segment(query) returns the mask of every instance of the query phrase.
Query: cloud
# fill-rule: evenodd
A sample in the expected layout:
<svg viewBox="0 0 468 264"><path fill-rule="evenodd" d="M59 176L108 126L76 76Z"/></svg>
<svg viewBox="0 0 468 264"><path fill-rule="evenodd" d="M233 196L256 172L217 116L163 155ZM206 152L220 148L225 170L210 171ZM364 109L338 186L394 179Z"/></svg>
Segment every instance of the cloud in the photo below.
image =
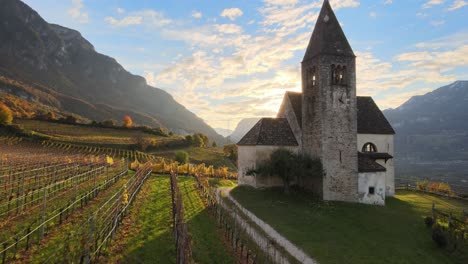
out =
<svg viewBox="0 0 468 264"><path fill-rule="evenodd" d="M239 34L243 32L242 27L239 26L234 24L223 24L219 25L215 25L216 30L221 33L228 34Z"/></svg>
<svg viewBox="0 0 468 264"><path fill-rule="evenodd" d="M143 17L139 16L129 16L125 17L120 20L116 19L112 17L107 17L106 16L105 21L113 26L122 27L124 27L132 25L138 25L142 23Z"/></svg>
<svg viewBox="0 0 468 264"><path fill-rule="evenodd" d="M422 88L414 91L404 92L400 92L397 94L393 94L384 99L378 99L376 100L379 105L381 109L394 108L401 106L404 103L410 98L414 96L423 95L430 92L434 90L434 88Z"/></svg>
<svg viewBox="0 0 468 264"><path fill-rule="evenodd" d="M444 3L444 0L429 0L421 6L423 7L421 8L428 9L426 8L431 8L435 5L440 5Z"/></svg>
<svg viewBox="0 0 468 264"><path fill-rule="evenodd" d="M264 0L265 3L271 5L294 5L298 3L298 0Z"/></svg>
<svg viewBox="0 0 468 264"><path fill-rule="evenodd" d="M160 12L150 9L143 10L130 13L129 15L119 19L110 16L103 19L109 24L116 27L126 27L134 25L139 25L143 24L147 26L158 27L162 27L171 23L172 21L168 19Z"/></svg>
<svg viewBox="0 0 468 264"><path fill-rule="evenodd" d="M452 11L463 7L468 5L468 2L463 0L455 0L452 5L447 9L450 11Z"/></svg>
<svg viewBox="0 0 468 264"><path fill-rule="evenodd" d="M121 14L125 13L125 9L121 8L117 8L116 10L118 14Z"/></svg>
<svg viewBox="0 0 468 264"><path fill-rule="evenodd" d="M384 4L387 5L394 3L393 2L393 0L384 0Z"/></svg>
<svg viewBox="0 0 468 264"><path fill-rule="evenodd" d="M68 11L68 14L74 19L80 23L88 23L89 21L89 16L87 12L83 12L84 7L83 2L83 0L72 0L72 9L71 7Z"/></svg>
<svg viewBox="0 0 468 264"><path fill-rule="evenodd" d="M199 19L203 17L203 15L200 11L194 10L192 12L192 17L198 19Z"/></svg>
<svg viewBox="0 0 468 264"><path fill-rule="evenodd" d="M243 11L241 9L237 8L231 8L227 9L224 9L220 15L220 16L229 18L232 22L233 21L237 18L243 15Z"/></svg>
<svg viewBox="0 0 468 264"><path fill-rule="evenodd" d="M376 18L377 17L377 13L375 12L370 12L369 16L372 18Z"/></svg>
<svg viewBox="0 0 468 264"><path fill-rule="evenodd" d="M445 22L444 20L434 20L436 21L431 21L431 25L436 27L439 26L440 26L446 23Z"/></svg>

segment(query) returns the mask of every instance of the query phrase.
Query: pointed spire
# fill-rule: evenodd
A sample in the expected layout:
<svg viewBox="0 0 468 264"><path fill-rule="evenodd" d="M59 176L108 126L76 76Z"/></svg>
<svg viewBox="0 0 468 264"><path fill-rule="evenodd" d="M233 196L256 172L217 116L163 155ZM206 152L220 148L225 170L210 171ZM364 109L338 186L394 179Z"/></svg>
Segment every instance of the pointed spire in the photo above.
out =
<svg viewBox="0 0 468 264"><path fill-rule="evenodd" d="M334 13L328 0L325 0L321 10L304 57L303 61L306 61L320 54L344 56L355 56L351 47L348 42L344 33Z"/></svg>

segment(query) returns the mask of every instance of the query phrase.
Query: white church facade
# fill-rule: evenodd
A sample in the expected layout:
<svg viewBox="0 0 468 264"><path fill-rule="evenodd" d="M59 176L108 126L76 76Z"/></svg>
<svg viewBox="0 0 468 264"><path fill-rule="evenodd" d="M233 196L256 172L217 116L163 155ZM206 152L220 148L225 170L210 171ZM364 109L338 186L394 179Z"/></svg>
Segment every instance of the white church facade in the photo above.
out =
<svg viewBox="0 0 468 264"><path fill-rule="evenodd" d="M324 175L318 178L311 177L303 179L297 179L293 182L304 188L311 190L325 200L355 202L370 204L384 205L386 197L395 195L394 179L394 130L371 97L356 96L356 83L355 56L328 1L325 0L302 63L302 93L286 92L276 118L262 118L238 143L238 184L249 185L258 188L283 186L282 180L274 177L259 177L255 175L247 175L247 171L254 168L261 162L267 159L273 151L279 148L285 148L297 153L303 153L320 159L324 169Z"/></svg>

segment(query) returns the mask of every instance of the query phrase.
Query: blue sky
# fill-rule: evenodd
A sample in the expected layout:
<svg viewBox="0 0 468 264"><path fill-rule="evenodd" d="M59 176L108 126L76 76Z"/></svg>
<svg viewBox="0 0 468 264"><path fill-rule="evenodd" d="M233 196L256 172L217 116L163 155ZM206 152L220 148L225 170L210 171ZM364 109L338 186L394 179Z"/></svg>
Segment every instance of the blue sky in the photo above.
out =
<svg viewBox="0 0 468 264"><path fill-rule="evenodd" d="M169 92L181 103L213 126L233 129L240 119L248 117L275 116L285 91L290 90L300 91L300 64L323 0L242 0L238 1L216 0L174 0L170 1L142 0L24 0L48 21L79 30L95 47L97 51L113 57L132 73L144 76L149 84ZM468 0L330 0L338 18L357 56L358 95L372 95L382 109L398 106L412 96L423 94L456 80L468 80Z"/></svg>

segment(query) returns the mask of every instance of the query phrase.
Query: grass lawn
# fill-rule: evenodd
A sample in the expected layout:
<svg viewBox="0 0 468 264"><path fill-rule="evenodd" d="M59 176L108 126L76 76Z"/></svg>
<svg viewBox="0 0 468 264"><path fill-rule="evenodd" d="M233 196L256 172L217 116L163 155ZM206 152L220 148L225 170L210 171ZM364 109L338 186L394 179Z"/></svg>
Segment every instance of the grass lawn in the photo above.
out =
<svg viewBox="0 0 468 264"><path fill-rule="evenodd" d="M468 263L468 246L453 253L437 248L431 237L431 230L424 225L423 218L430 215L433 201L438 209L449 212L460 213L464 207L468 210L468 202L450 199L419 193L404 191L398 192L395 198L388 198L386 207L334 202L321 202L307 194L301 193L294 193L288 196L279 189L256 190L248 187L237 187L230 193L233 197L260 218L268 223L283 235L321 263Z"/></svg>
<svg viewBox="0 0 468 264"><path fill-rule="evenodd" d="M230 171L236 171L236 165L228 158L224 154L223 149L214 148L210 148L188 147L190 148L164 150L152 152L152 154L166 158L173 159L175 158L175 153L178 151L186 151L189 155L190 162L197 164L204 163L208 165L212 165L217 168L218 167L224 166L228 167Z"/></svg>
<svg viewBox="0 0 468 264"><path fill-rule="evenodd" d="M172 227L172 215L171 196L170 181L168 176L157 176L153 175L147 181L136 198L136 199L118 232L108 253L106 258L101 259L99 262L104 263L176 263L175 256L176 255Z"/></svg>
<svg viewBox="0 0 468 264"><path fill-rule="evenodd" d="M205 209L205 205L200 197L193 177L178 177L179 188L183 197L184 213L185 219L189 225L188 226L192 241L192 256L195 262L196 263L207 264L224 263L222 264L235 263L234 257L231 254L227 246L224 242L222 232L217 228L215 219L211 217Z"/></svg>
<svg viewBox="0 0 468 264"><path fill-rule="evenodd" d="M183 139L178 136L165 137L153 135L136 130L129 130L110 128L106 128L87 126L64 124L34 120L15 120L15 124L20 125L26 129L48 136L55 140L70 142L86 143L91 144L93 143L103 145L127 145L136 144L136 138L141 137L154 143L154 144L163 145L166 143Z"/></svg>

